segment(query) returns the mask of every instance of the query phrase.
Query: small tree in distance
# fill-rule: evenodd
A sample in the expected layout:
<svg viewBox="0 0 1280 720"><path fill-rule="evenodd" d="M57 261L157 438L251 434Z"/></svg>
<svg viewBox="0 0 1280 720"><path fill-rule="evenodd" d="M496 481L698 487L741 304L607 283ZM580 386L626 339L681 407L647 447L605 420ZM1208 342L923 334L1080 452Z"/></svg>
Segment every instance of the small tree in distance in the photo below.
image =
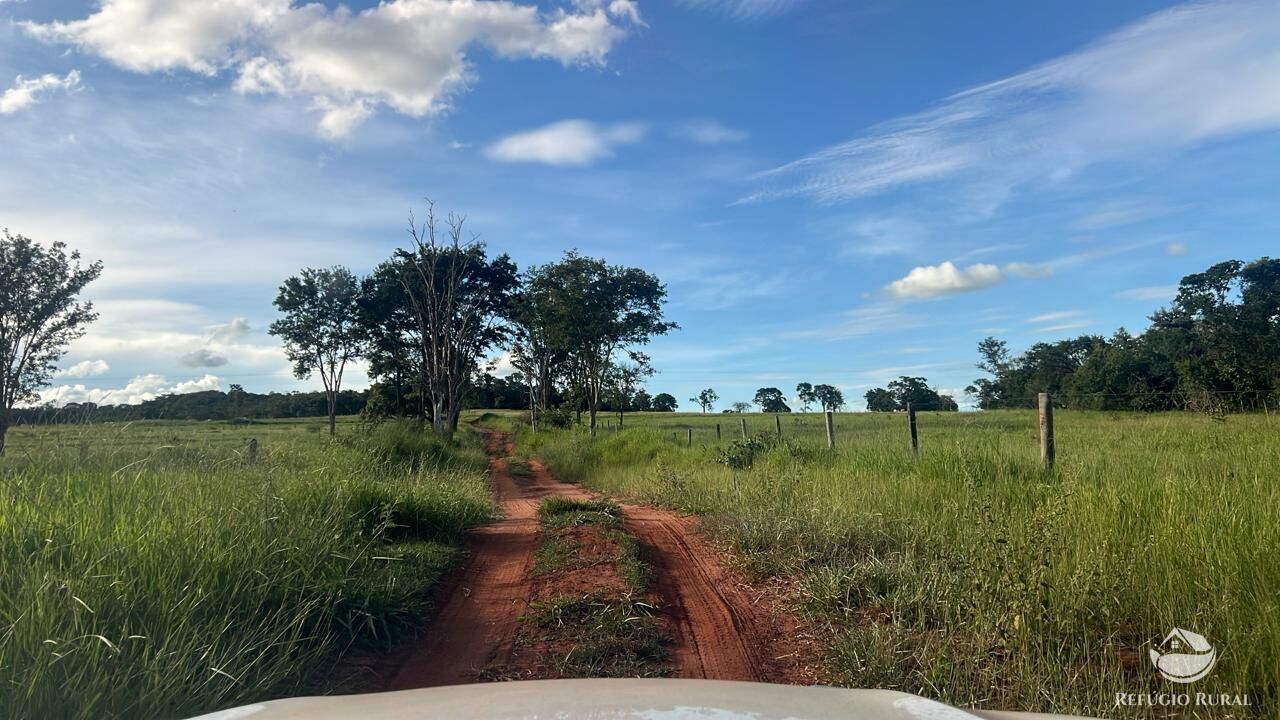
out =
<svg viewBox="0 0 1280 720"><path fill-rule="evenodd" d="M309 378L314 372L319 372L326 394L330 436L336 434L336 409L344 372L348 363L362 355L363 334L357 321L359 287L355 277L346 267L337 266L326 269L304 268L298 276L288 278L280 288L274 304L284 314L283 318L272 323L269 332L283 340L286 357L293 363L295 376L301 379Z"/></svg>
<svg viewBox="0 0 1280 720"><path fill-rule="evenodd" d="M800 403L802 412L808 412L811 405L819 401L814 393L815 389L813 385L807 382L801 382L796 386L797 398Z"/></svg>
<svg viewBox="0 0 1280 720"><path fill-rule="evenodd" d="M0 455L4 455L5 439L15 403L37 399L39 389L47 384L59 359L65 354L67 345L84 334L86 326L98 317L91 302L80 302L77 298L86 285L98 278L102 270L101 261L81 267L79 251L67 252L65 243L55 242L48 249L22 235L12 236L6 228L0 238Z"/></svg>
<svg viewBox="0 0 1280 720"><path fill-rule="evenodd" d="M845 401L842 392L837 388L828 384L820 384L813 387L811 394L813 400L819 404L824 412L827 411L834 412L839 410L844 407Z"/></svg>
<svg viewBox="0 0 1280 720"><path fill-rule="evenodd" d="M700 406L704 414L710 411L713 407L715 403L719 398L718 394L712 388L705 388L695 397L690 399L690 401Z"/></svg>
<svg viewBox="0 0 1280 720"><path fill-rule="evenodd" d="M738 401L731 404L732 412L739 413L745 413L751 411L751 404L743 401Z"/></svg>
<svg viewBox="0 0 1280 720"><path fill-rule="evenodd" d="M667 393L660 393L652 398L652 410L658 412L674 412L678 406L676 399L671 395Z"/></svg>
<svg viewBox="0 0 1280 720"><path fill-rule="evenodd" d="M790 413L792 409L786 404L784 394L777 388L770 387L758 389L754 398L754 402L761 407L761 411L767 413Z"/></svg>

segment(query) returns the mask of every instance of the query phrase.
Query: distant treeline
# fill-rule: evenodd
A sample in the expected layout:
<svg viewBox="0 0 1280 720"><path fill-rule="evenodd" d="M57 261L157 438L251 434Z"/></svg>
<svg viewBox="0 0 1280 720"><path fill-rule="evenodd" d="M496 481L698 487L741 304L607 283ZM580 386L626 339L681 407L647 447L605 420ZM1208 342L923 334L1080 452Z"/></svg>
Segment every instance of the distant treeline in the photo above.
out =
<svg viewBox="0 0 1280 720"><path fill-rule="evenodd" d="M1227 261L1183 278L1172 304L1153 313L1149 329L1135 336L1121 328L1109 338L1090 334L1051 343L1037 343L1013 358L1006 342L989 336L979 344L980 368L993 376L977 380L965 390L976 398L979 408L1030 407L1039 392L1054 392L1056 405L1086 409L1147 411L1181 409L1211 412L1264 410L1280 405L1280 260L1264 258L1251 262Z"/></svg>
<svg viewBox="0 0 1280 720"><path fill-rule="evenodd" d="M70 403L62 407L43 406L13 409L13 424L66 424L92 422L124 422L142 420L220 420L224 421L322 417L328 413L326 393L322 391L259 394L245 391L240 385L232 384L227 392L217 390L165 395L137 404L101 405L93 403ZM485 374L475 382L465 399L465 407L481 409L528 409L528 387L518 372L506 378ZM388 389L385 385L376 385L368 390L342 390L337 397L337 415L367 414ZM640 407L628 406L629 410L669 410L675 407L655 407L642 389L638 394ZM601 410L617 412L612 403L604 402ZM406 389L411 401L416 400L412 389Z"/></svg>

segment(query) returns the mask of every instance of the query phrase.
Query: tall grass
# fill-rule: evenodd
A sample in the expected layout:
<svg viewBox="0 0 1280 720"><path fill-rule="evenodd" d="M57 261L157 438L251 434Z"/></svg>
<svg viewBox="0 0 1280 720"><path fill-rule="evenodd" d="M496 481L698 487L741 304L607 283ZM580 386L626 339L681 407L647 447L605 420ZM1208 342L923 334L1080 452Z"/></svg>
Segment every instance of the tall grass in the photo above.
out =
<svg viewBox="0 0 1280 720"><path fill-rule="evenodd" d="M230 430L263 438L257 464L235 451L242 443L208 443L209 425L163 423L77 429L75 443L93 441L86 464L65 444L25 429L0 469L0 717L177 717L293 692L316 669L350 646L389 646L418 626L425 615L428 589L454 559L460 533L493 513L482 462L472 450L445 447L403 428L389 427L369 438L340 442L285 426ZM169 436L167 444L128 443L133 433Z"/></svg>
<svg viewBox="0 0 1280 720"><path fill-rule="evenodd" d="M911 457L902 416L839 415L837 451L827 451L820 420L787 419L783 441L766 441L747 470L725 466L713 425L721 422L724 447L738 434L737 418L655 415L629 417L627 429L592 440L581 432L521 434L522 448L543 458L562 479L706 515L709 529L731 544L752 573L800 576L805 610L834 630L828 662L832 680L849 686L898 688L965 705L1114 716L1159 715L1158 711L1114 707L1116 692L1182 691L1153 676L1146 649L1174 625L1206 634L1220 651L1219 664L1193 691L1248 694L1258 717L1280 712L1280 426L1265 416L1232 416L1223 423L1199 416L1060 412L1057 419L1059 465L1050 474L1039 470L1034 413L1008 412L921 415L922 457ZM772 433L773 418L752 417L752 425ZM695 429L694 447L684 447L687 427ZM1204 717L1242 712L1202 709Z"/></svg>

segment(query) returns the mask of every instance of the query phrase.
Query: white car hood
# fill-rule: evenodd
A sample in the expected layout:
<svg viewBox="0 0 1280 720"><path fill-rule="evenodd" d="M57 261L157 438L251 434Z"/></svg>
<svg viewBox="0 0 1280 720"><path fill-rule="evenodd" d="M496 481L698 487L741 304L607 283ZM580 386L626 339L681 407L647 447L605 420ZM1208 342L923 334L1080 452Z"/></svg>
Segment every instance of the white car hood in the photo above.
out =
<svg viewBox="0 0 1280 720"><path fill-rule="evenodd" d="M250 705L200 716L197 720L575 720L804 720L827 718L846 720L1068 720L1068 716L958 709L924 698L889 690L857 690L827 687L807 687L726 681L662 679L593 679L585 680L549 680L463 685L362 695L291 698Z"/></svg>

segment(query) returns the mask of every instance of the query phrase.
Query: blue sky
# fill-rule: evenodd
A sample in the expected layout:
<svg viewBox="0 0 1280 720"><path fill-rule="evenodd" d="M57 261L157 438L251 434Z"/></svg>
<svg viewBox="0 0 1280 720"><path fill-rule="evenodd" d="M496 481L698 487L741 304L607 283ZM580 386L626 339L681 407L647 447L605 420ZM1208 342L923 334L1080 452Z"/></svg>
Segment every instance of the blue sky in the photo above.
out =
<svg viewBox="0 0 1280 720"><path fill-rule="evenodd" d="M284 0L171 3L162 0L0 1L0 225L44 241L63 240L108 268L91 292L102 318L69 354L48 400L138 401L159 393L242 384L252 391L319 388L318 381L296 381L267 328L277 283L301 267L345 264L363 273L406 242L405 217L428 196L521 265L551 261L567 247L655 271L670 287L669 315L683 328L649 348L659 372L649 386L682 399L713 386L726 406L767 385L791 391L799 381L836 383L852 398L901 374L921 375L955 393L976 377L974 346L991 333L1015 347L1079 334L1141 329L1183 276L1221 260L1274 254L1280 207L1280 9L1274 2L824 2L817 0L572 0L545 3L425 0L305 5Z"/></svg>

